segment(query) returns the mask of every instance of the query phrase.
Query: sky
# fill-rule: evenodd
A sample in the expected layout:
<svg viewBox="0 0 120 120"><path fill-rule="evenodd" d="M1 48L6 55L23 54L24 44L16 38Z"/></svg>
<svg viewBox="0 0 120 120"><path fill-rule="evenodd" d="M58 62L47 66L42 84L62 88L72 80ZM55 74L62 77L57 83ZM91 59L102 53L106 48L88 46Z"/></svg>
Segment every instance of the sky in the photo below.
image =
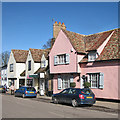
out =
<svg viewBox="0 0 120 120"><path fill-rule="evenodd" d="M11 49L17 49L28 50L29 48L42 49L44 44L50 39L53 37L53 25L54 21L51 20L54 18L54 20L62 23L63 21L66 26L68 31L70 31L86 35L92 34L117 28L118 28L118 3L114 2L61 2L11 2L3 2L2 5L2 51L11 51Z"/></svg>

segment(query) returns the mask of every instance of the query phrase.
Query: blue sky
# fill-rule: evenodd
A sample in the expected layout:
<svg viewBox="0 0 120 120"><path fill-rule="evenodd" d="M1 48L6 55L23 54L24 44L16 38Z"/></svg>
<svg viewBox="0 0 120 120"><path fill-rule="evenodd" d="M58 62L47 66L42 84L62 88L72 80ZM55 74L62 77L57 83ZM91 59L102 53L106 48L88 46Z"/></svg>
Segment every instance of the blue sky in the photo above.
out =
<svg viewBox="0 0 120 120"><path fill-rule="evenodd" d="M31 48L41 49L48 39L52 38L53 34L53 29L52 24L53 26L52 18L59 22L64 22L67 28L67 30L86 35L104 31L110 30L118 27L118 3L109 2L105 3L106 2L101 3L97 2L96 3L92 2L88 3L88 2L69 3L71 2L63 3L45 2L25 2L21 3L19 2L13 3L15 2L4 2L6 3L2 3L2 50L5 51L11 51L11 49L22 49L27 50Z"/></svg>

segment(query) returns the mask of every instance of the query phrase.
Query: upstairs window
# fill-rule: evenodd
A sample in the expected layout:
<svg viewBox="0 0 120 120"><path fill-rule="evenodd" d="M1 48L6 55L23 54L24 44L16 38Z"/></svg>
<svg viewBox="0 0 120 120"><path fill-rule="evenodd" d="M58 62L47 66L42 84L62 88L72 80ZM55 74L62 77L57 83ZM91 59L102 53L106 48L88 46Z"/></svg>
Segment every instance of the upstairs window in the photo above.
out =
<svg viewBox="0 0 120 120"><path fill-rule="evenodd" d="M54 57L54 65L67 64L71 63L70 62L70 58L69 54L63 54L55 56Z"/></svg>
<svg viewBox="0 0 120 120"><path fill-rule="evenodd" d="M46 66L46 61L41 61L41 68L47 67Z"/></svg>
<svg viewBox="0 0 120 120"><path fill-rule="evenodd" d="M32 70L31 69L31 61L32 60L28 61L28 71Z"/></svg>
<svg viewBox="0 0 120 120"><path fill-rule="evenodd" d="M10 64L10 72L13 72L13 64Z"/></svg>
<svg viewBox="0 0 120 120"><path fill-rule="evenodd" d="M96 52L90 52L88 55L88 61L95 61L97 56Z"/></svg>

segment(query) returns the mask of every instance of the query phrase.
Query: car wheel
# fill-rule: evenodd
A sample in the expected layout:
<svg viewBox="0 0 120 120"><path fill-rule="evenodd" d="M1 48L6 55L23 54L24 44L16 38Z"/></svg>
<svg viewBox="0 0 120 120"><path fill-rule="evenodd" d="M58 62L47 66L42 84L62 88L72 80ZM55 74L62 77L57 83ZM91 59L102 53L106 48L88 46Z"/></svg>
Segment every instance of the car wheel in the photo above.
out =
<svg viewBox="0 0 120 120"><path fill-rule="evenodd" d="M57 98L53 98L53 102L54 104L58 104L58 102Z"/></svg>
<svg viewBox="0 0 120 120"><path fill-rule="evenodd" d="M22 94L22 97L25 98L25 94Z"/></svg>
<svg viewBox="0 0 120 120"><path fill-rule="evenodd" d="M72 105L73 107L77 107L78 105L77 101L74 99L72 101Z"/></svg>

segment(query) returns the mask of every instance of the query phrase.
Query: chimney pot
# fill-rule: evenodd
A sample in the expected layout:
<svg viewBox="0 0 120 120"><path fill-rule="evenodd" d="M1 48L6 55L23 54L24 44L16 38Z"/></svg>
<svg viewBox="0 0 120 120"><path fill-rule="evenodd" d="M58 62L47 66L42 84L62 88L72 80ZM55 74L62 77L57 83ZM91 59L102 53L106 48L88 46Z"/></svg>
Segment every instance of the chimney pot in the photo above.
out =
<svg viewBox="0 0 120 120"><path fill-rule="evenodd" d="M57 21L54 22L57 23Z"/></svg>
<svg viewBox="0 0 120 120"><path fill-rule="evenodd" d="M61 22L58 23L61 24Z"/></svg>

